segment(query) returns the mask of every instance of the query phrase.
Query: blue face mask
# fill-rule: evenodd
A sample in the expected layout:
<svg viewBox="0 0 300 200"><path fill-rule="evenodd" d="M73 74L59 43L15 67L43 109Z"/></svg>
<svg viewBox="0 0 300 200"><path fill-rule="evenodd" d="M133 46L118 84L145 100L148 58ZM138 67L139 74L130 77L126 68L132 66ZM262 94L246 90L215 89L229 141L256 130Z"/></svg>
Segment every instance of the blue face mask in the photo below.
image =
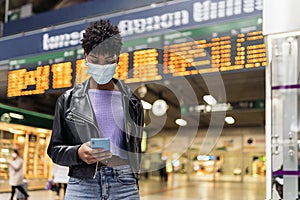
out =
<svg viewBox="0 0 300 200"><path fill-rule="evenodd" d="M115 71L117 66L117 63L102 65L90 63L87 61L86 60L88 67L88 74L92 76L92 77L99 85L103 85L108 83L113 77L115 75Z"/></svg>

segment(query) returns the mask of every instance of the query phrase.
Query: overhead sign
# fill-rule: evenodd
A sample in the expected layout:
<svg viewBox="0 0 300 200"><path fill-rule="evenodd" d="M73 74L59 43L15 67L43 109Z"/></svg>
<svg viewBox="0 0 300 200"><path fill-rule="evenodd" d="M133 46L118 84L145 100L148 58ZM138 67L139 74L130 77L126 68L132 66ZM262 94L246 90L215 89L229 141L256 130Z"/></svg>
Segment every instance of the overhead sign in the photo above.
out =
<svg viewBox="0 0 300 200"><path fill-rule="evenodd" d="M194 27L199 27L210 24L215 24L234 19L240 19L244 17L262 15L262 4L263 0L255 0L251 1L247 0L191 0L159 7L127 14L120 13L115 16L109 18L113 23L118 25L125 40L131 37L137 38L145 34L155 34L158 30L161 32L167 32L171 30L179 30ZM84 29L88 26L89 22L85 21L72 26L68 25L56 27L51 27L51 30L46 29L42 29L38 32L27 34L26 33L19 37L10 38L10 37L0 39L0 60L3 60L26 55L30 55L55 50L60 50L80 45L80 38ZM105 15L97 18L107 18ZM88 20L97 20L95 18Z"/></svg>
<svg viewBox="0 0 300 200"><path fill-rule="evenodd" d="M151 32L163 29L170 29L174 30L178 27L191 26L204 24L208 22L210 23L220 21L234 17L252 14L255 13L261 13L263 8L263 0L251 0L253 1L245 0L203 0L201 1L188 1L178 4L170 5L167 9L164 7L157 8L149 10L149 12L143 12L143 17L139 17L141 13L137 13L133 19L131 16L125 16L124 19L119 21L118 25L120 29L123 36L134 35L144 33ZM167 10L169 12L164 12Z"/></svg>

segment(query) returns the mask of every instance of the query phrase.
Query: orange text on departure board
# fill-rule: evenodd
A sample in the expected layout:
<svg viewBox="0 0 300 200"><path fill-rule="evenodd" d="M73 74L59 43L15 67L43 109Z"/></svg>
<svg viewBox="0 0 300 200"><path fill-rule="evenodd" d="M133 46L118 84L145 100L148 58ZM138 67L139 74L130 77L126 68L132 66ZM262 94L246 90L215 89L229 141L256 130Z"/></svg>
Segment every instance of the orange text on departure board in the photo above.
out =
<svg viewBox="0 0 300 200"><path fill-rule="evenodd" d="M263 38L262 31L258 31L245 34L239 34L236 41L236 46L232 46L232 41L230 36L216 37L211 39L211 41L203 40L169 45L164 47L164 65L163 74L171 74L174 76L185 76L197 74L201 74L220 71L236 70L245 68L264 67L267 65L266 50L265 44L258 42L252 44L249 42L262 41ZM236 55L233 61L230 59L235 51ZM211 51L211 55L207 54L209 47Z"/></svg>
<svg viewBox="0 0 300 200"><path fill-rule="evenodd" d="M49 89L50 77L50 68L49 64L44 66L39 66L34 70L21 69L17 70L9 71L8 76L8 88L7 95L8 97L19 96L39 94L43 94L47 90ZM55 89L63 88L67 88L72 86L72 62L62 62L64 63L59 63L51 65L52 79L52 88Z"/></svg>
<svg viewBox="0 0 300 200"><path fill-rule="evenodd" d="M125 79L125 83L140 82L157 80L161 80L163 77L159 74L157 64L158 66L158 53L157 49L147 49L143 50L133 51L133 78L126 80Z"/></svg>
<svg viewBox="0 0 300 200"><path fill-rule="evenodd" d="M122 53L121 55L120 53L118 65L116 71L116 73L114 77L120 79L120 80L124 80L128 79L129 62L129 53Z"/></svg>
<svg viewBox="0 0 300 200"><path fill-rule="evenodd" d="M67 88L72 86L72 67L72 63L70 62L62 62L64 63L53 64L51 70L53 74L52 86L54 89L63 88Z"/></svg>
<svg viewBox="0 0 300 200"><path fill-rule="evenodd" d="M39 66L34 70L28 71L25 69L16 70L8 72L8 89L7 93L8 97L17 96L29 95L36 94L40 94L44 93L48 88L49 90L49 80L50 68L49 64L44 66ZM32 87L35 89L30 89L30 87Z"/></svg>

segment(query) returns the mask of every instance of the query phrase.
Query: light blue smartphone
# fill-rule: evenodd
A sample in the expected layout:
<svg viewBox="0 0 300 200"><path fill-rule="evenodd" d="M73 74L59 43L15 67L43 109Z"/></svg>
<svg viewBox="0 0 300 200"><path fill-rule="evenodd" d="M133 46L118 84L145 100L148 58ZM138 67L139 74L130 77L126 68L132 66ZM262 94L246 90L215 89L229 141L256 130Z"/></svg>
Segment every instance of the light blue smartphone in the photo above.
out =
<svg viewBox="0 0 300 200"><path fill-rule="evenodd" d="M95 149L100 148L102 148L106 151L110 151L110 142L109 138L91 138L90 142L91 144L91 148Z"/></svg>

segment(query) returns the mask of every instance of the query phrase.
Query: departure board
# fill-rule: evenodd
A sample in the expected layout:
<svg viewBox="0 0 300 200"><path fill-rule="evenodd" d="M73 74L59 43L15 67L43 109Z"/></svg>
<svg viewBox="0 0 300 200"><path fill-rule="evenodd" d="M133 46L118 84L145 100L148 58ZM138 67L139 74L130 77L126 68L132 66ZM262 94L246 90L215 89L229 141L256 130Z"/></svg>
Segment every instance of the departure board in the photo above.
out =
<svg viewBox="0 0 300 200"><path fill-rule="evenodd" d="M202 74L220 71L225 71L242 69L246 68L263 67L267 65L266 50L263 40L262 31L255 31L245 34L238 34L235 36L226 35L222 36L188 42L177 43L165 46L164 47L164 74L169 74L172 76L184 76Z"/></svg>
<svg viewBox="0 0 300 200"><path fill-rule="evenodd" d="M136 82L144 82L157 80L161 80L162 78L158 71L158 66L157 68L158 62L159 50L155 49L156 48L152 48L150 49L138 50L133 52L133 63L132 74L132 78L125 80L127 83Z"/></svg>
<svg viewBox="0 0 300 200"><path fill-rule="evenodd" d="M237 70L245 70L251 68L265 67L267 65L266 50L261 29L260 18L253 18L245 21L246 26L240 26L240 23L232 22L219 26L214 26L192 29L164 35L164 47L163 72L165 77L175 77L195 75L202 75L208 73Z"/></svg>
<svg viewBox="0 0 300 200"><path fill-rule="evenodd" d="M129 53L126 52L121 54L120 53L118 65L116 71L115 78L117 78L121 80L125 80L128 79L129 63Z"/></svg>
<svg viewBox="0 0 300 200"><path fill-rule="evenodd" d="M244 70L255 68L262 68L267 65L266 50L261 29L262 28L260 16L240 21L234 21L222 24L168 33L162 35L146 37L124 42L124 47L123 51L126 52L126 61L119 64L121 69L123 67L129 71L125 72L121 79L128 83L154 81L164 79L170 79L176 77L185 77L225 71Z"/></svg>
<svg viewBox="0 0 300 200"><path fill-rule="evenodd" d="M89 78L88 71L86 70L88 70L85 59L84 58L84 53L83 49L77 49L76 53L75 68L76 75L75 78L75 83L78 84L82 83L83 82Z"/></svg>
<svg viewBox="0 0 300 200"><path fill-rule="evenodd" d="M115 77L127 83L134 83L155 81L180 77L185 77L196 76L219 72L254 69L263 68L267 65L266 50L262 33L261 17L253 17L251 18L228 22L221 25L215 25L179 31L175 31L162 34L158 32L157 35L153 35L129 40L124 39L122 51L120 55ZM86 80L90 77L87 72L88 68L84 59L84 53L83 49L77 47L77 49L65 51L10 61L10 68L8 80L8 97L16 96L40 94L50 91L69 88Z"/></svg>
<svg viewBox="0 0 300 200"><path fill-rule="evenodd" d="M26 58L22 59L12 60L9 62L10 70L8 73L8 86L7 93L8 97L38 94L44 94L47 90L58 89L62 89L72 87L73 73L72 62L74 59L74 50L70 51L66 51L44 55Z"/></svg>
<svg viewBox="0 0 300 200"><path fill-rule="evenodd" d="M73 80L72 71L72 63L70 62L60 62L62 63L57 63L52 65L51 68L51 72L53 73L52 84L53 89L63 88L67 88L72 86L72 78Z"/></svg>
<svg viewBox="0 0 300 200"><path fill-rule="evenodd" d="M125 41L123 47L122 52L120 56L117 72L118 75L115 77L118 78L126 83L144 82L151 81L159 80L163 79L163 77L160 69L162 54L163 54L162 49L162 34L157 36L152 36L140 38L133 40Z"/></svg>

